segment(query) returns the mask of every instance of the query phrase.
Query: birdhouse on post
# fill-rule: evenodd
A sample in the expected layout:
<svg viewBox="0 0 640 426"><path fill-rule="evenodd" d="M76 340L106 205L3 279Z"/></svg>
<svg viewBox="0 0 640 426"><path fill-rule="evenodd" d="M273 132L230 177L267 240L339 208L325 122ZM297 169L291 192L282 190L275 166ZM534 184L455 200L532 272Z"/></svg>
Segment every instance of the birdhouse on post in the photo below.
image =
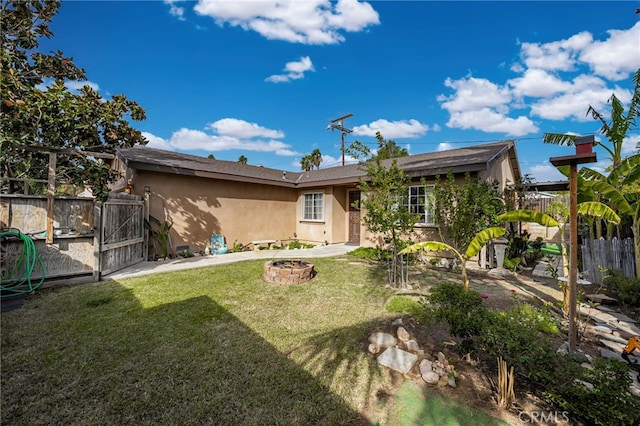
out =
<svg viewBox="0 0 640 426"><path fill-rule="evenodd" d="M594 135L589 135L581 137L575 139L574 143L576 147L576 155L591 154L593 150L593 147L595 143L595 139Z"/></svg>

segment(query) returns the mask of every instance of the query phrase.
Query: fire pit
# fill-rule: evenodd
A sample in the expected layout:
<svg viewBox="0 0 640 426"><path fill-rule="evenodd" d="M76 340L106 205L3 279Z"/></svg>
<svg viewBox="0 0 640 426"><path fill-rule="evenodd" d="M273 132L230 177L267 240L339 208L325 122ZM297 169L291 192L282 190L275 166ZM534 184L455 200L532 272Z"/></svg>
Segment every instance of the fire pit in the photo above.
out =
<svg viewBox="0 0 640 426"><path fill-rule="evenodd" d="M264 264L264 272L262 278L266 282L286 285L303 283L312 279L315 276L314 265L311 263L299 260L275 260L273 261L269 261Z"/></svg>

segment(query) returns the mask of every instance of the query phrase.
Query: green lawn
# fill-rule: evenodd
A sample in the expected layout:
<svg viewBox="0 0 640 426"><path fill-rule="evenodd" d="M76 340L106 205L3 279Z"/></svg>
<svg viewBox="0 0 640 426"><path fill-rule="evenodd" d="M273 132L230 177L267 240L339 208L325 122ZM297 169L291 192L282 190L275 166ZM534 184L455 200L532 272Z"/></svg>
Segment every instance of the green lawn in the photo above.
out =
<svg viewBox="0 0 640 426"><path fill-rule="evenodd" d="M65 424L131 424L302 425L437 424L443 419L458 424L471 424L460 419L493 423L475 411L431 393L410 392L406 386L389 399L402 383L367 355L367 337L398 314L391 314L384 308L394 293L385 287L387 272L371 265L348 258L314 259L317 275L310 283L290 286L269 285L261 280L264 259L129 279L43 290L28 299L23 309L2 313L1 394L0 421L8 425ZM460 280L458 276L435 273L412 277L419 280L422 291L444 279Z"/></svg>
<svg viewBox="0 0 640 426"><path fill-rule="evenodd" d="M386 372L366 356L366 336L388 317L384 305L391 293L383 287L384 278L368 266L335 259L314 259L318 275L310 283L292 286L267 285L261 279L263 260L137 278L40 291L19 310L2 314L2 408L2 424L22 425L49 424L366 424L385 416L385 409L369 399L386 380ZM367 418L362 413L377 413Z"/></svg>

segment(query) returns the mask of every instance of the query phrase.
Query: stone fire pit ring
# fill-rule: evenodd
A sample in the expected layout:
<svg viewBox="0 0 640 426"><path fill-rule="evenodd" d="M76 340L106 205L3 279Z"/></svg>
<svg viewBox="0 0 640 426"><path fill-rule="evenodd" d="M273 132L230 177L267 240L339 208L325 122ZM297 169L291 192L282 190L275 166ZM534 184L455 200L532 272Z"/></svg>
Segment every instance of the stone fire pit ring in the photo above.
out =
<svg viewBox="0 0 640 426"><path fill-rule="evenodd" d="M264 264L264 270L262 278L265 282L285 285L298 284L311 280L315 275L314 264L300 260L281 259L269 261Z"/></svg>

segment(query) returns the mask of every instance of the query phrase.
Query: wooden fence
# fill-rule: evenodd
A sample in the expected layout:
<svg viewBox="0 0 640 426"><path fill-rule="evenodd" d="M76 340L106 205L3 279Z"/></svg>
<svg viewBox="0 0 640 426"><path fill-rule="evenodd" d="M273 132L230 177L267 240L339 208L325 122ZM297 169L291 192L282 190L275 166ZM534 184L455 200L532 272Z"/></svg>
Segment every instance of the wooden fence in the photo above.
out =
<svg viewBox="0 0 640 426"><path fill-rule="evenodd" d="M603 275L607 269L613 269L621 271L625 276L632 277L636 277L634 250L632 238L619 239L615 237L609 241L603 238L592 240L585 240L585 243L581 246L583 273L587 273L585 279L598 284L602 283Z"/></svg>
<svg viewBox="0 0 640 426"><path fill-rule="evenodd" d="M53 204L53 243L46 243L47 215L47 196L12 194L2 194L0 198L0 228L15 230L31 236L34 241L37 252L44 264L44 270L37 264L30 278L39 280L44 275L47 281L98 281L101 275L144 260L144 248L146 244L144 228L145 206L141 197L125 194L115 195L103 204L96 204L92 198L68 197L56 197ZM0 245L0 276L5 277L17 264L23 248L23 241L4 239Z"/></svg>

